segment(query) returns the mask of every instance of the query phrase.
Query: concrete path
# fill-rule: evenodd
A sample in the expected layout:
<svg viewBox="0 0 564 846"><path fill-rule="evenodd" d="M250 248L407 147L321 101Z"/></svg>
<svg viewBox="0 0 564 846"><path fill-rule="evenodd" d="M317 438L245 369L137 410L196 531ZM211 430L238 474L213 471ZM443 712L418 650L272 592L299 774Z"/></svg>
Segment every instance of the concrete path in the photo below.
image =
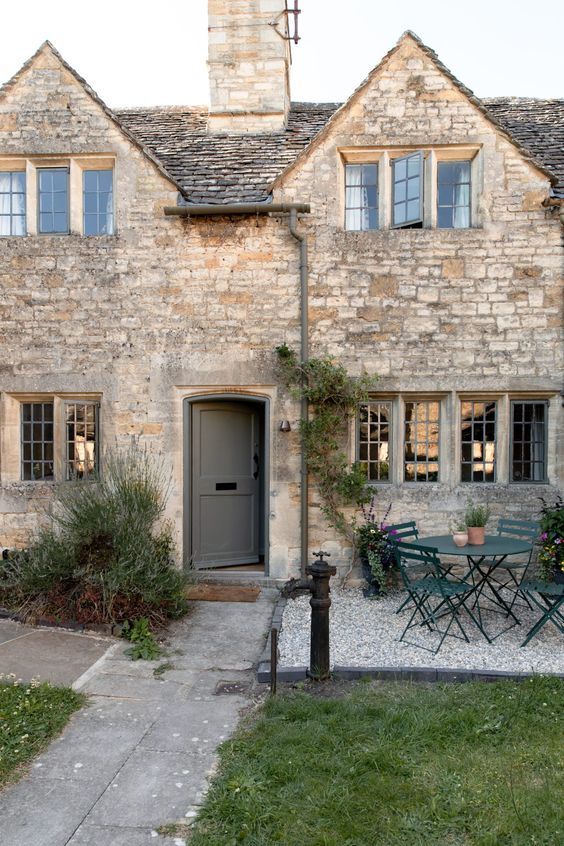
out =
<svg viewBox="0 0 564 846"><path fill-rule="evenodd" d="M190 822L196 815L215 764L217 746L234 731L242 709L249 705L254 681L253 667L259 659L269 625L276 591L263 591L256 603L227 603L197 602L186 619L172 626L167 656L153 662L133 662L122 654L126 644L117 643L80 680L78 686L90 696L89 705L74 717L63 734L31 767L30 775L0 795L1 842L7 846L153 846L184 842L157 834L155 828L167 823ZM164 663L172 665L160 676L153 671Z"/></svg>

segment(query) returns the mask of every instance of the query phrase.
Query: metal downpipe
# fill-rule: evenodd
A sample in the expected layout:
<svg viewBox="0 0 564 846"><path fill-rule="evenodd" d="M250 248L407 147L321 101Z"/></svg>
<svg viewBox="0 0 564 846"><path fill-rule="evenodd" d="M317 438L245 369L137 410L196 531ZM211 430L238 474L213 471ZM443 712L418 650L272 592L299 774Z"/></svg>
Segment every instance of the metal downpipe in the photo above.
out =
<svg viewBox="0 0 564 846"><path fill-rule="evenodd" d="M300 350L302 363L309 361L308 318L308 249L306 236L299 233L296 228L297 220L297 212L296 208L291 208L289 215L289 230L292 237L299 242L300 265L300 303L301 337ZM308 470L303 436L302 438L301 459L301 498L300 535L301 575L304 579L308 558ZM307 398L302 398L301 405L301 418L307 421L309 406Z"/></svg>

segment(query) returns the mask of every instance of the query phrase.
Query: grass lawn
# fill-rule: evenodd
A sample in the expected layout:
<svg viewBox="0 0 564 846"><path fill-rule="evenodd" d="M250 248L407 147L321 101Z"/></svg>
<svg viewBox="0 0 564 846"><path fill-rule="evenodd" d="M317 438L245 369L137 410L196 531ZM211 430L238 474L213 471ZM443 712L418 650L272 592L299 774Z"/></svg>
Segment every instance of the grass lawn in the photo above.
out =
<svg viewBox="0 0 564 846"><path fill-rule="evenodd" d="M351 690L337 687L338 698L297 692L270 699L255 720L222 747L220 771L189 841L190 846L396 846L553 846L564 841L564 820L562 813L564 754L562 727L564 681L539 677L525 682L478 683L438 686L362 683Z"/></svg>
<svg viewBox="0 0 564 846"><path fill-rule="evenodd" d="M13 678L0 676L0 788L17 779L28 762L48 745L51 739L61 731L74 711L81 707L84 702L84 697L67 688L52 687L48 684L18 684Z"/></svg>

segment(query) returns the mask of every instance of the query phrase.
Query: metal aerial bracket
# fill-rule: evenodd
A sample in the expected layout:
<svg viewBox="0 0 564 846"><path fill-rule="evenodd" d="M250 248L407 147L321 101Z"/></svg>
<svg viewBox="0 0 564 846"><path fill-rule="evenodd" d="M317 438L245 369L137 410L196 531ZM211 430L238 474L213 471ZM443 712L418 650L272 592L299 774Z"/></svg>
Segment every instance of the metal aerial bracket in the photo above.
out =
<svg viewBox="0 0 564 846"><path fill-rule="evenodd" d="M269 22L269 25L273 27L276 32L283 40L292 41L296 44L298 44L300 37L298 33L298 21L301 11L299 8L299 0L294 0L294 5L293 9L289 8L289 3L292 0L285 0L285 9L276 18ZM280 21L285 16L286 22L285 32L281 31L278 27ZM289 20L291 15L293 18L293 34L290 36L290 31Z"/></svg>

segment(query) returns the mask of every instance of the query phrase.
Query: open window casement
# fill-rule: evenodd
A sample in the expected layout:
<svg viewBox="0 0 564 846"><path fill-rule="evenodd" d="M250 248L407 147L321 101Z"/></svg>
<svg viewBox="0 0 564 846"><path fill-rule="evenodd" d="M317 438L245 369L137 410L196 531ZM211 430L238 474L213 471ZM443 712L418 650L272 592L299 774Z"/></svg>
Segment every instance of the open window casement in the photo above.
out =
<svg viewBox="0 0 564 846"><path fill-rule="evenodd" d="M424 171L424 159L422 150L392 160L392 228L398 228L423 226L423 193Z"/></svg>

